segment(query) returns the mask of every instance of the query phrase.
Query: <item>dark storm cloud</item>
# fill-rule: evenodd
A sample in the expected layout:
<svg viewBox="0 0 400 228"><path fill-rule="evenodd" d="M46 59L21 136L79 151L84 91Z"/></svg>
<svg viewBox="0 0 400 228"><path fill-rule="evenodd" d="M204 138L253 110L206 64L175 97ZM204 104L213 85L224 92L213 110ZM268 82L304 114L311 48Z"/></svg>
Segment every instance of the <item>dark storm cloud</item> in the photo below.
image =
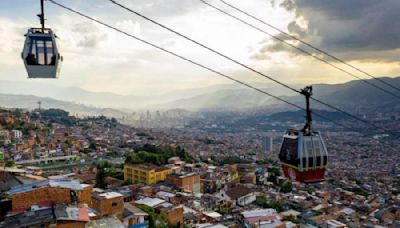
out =
<svg viewBox="0 0 400 228"><path fill-rule="evenodd" d="M399 24L400 18L400 0L336 0L332 1L316 0L285 0L279 5L287 10L295 13L297 19L303 18L308 22L308 27L305 31L295 20L286 25L289 32L326 50L335 53L348 53L350 50L354 55L345 55L349 59L374 59L370 54L376 52L389 52L400 47L400 28ZM264 51L292 51L294 50L277 43L264 47ZM400 58L393 55L389 55L383 60L388 61L396 61ZM285 39L290 40L290 38Z"/></svg>

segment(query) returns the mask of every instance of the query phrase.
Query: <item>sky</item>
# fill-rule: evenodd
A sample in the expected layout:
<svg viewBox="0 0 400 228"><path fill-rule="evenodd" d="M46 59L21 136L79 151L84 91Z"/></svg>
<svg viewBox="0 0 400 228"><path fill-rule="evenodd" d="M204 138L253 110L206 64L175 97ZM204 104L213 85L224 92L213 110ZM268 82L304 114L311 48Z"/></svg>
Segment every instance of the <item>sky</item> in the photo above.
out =
<svg viewBox="0 0 400 228"><path fill-rule="evenodd" d="M39 22L36 16L39 12L39 0L0 0L0 36L4 38L0 44L0 80L29 82L33 88L39 84L70 86L96 92L109 92L125 95L157 95L173 91L204 87L230 83L227 79L221 78L205 70L176 58L67 11L49 2L45 3L46 17L46 25L54 30L59 38L58 42L64 59L59 80L28 79L24 66L20 57L26 31L30 27L37 27ZM396 0L340 0L332 1L310 0L225 0L285 31L317 46L376 76L389 76L394 77L400 75L400 28L397 23L400 19L400 1ZM198 0L117 0L121 3L225 54L277 79L289 83L339 83L353 80L354 78L319 62L215 10L203 4ZM107 0L55 0L60 3L78 10L129 33L154 43L251 84L264 83L269 82L241 67L201 48L112 4ZM211 3L298 46L300 44L254 20L247 18L224 5L218 0L206 0ZM367 78L356 72L359 76Z"/></svg>

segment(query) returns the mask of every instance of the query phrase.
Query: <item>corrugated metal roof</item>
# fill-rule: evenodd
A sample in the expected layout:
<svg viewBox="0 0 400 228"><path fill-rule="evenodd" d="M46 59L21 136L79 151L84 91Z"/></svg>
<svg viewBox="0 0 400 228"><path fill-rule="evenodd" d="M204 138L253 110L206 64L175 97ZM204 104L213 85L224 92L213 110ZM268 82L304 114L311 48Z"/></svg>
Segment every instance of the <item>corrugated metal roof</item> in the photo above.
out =
<svg viewBox="0 0 400 228"><path fill-rule="evenodd" d="M28 184L20 186L18 186L14 187L7 192L7 194L12 195L23 192L30 191L42 186L49 184L49 180L43 180L45 181L40 181L32 183L33 184Z"/></svg>
<svg viewBox="0 0 400 228"><path fill-rule="evenodd" d="M158 198L151 198L148 197L135 201L136 204L143 204L148 206L153 207L165 202L166 201Z"/></svg>
<svg viewBox="0 0 400 228"><path fill-rule="evenodd" d="M83 188L79 181L75 180L65 179L51 179L49 182L49 183L51 187L55 187L68 188L74 190L83 190Z"/></svg>

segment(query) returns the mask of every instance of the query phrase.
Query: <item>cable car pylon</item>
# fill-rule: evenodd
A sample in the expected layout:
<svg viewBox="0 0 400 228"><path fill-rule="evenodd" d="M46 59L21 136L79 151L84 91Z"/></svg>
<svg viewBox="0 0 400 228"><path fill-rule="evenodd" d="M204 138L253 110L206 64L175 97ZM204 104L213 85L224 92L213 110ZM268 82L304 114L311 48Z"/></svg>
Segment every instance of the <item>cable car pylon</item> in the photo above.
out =
<svg viewBox="0 0 400 228"><path fill-rule="evenodd" d="M63 59L59 51L56 40L56 36L53 31L49 28L45 28L44 0L40 0L41 9L41 13L37 15L39 18L41 26L40 28L30 28L25 35L26 39L24 45L23 51L21 55L28 74L28 78L58 78L62 61Z"/></svg>
<svg viewBox="0 0 400 228"><path fill-rule="evenodd" d="M292 129L288 129L284 135L282 144L280 150L279 157L284 174L287 178L301 182L305 182L307 183L324 181L325 171L328 161L328 153L324 142L320 132L312 130L312 111L310 107L310 99L312 95L312 86L308 86L301 90L301 94L304 95L306 102L306 119L304 127L300 130Z"/></svg>

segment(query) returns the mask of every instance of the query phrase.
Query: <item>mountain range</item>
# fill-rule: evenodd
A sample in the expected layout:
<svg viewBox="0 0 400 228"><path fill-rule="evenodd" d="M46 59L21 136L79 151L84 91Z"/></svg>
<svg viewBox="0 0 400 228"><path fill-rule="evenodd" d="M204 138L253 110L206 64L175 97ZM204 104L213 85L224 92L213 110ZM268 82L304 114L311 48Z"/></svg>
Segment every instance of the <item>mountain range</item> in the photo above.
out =
<svg viewBox="0 0 400 228"><path fill-rule="evenodd" d="M38 107L37 101L41 101L43 108L61 108L73 113L97 115L102 114L107 114L115 116L123 116L135 111L154 110L184 109L190 111L240 111L252 109L271 109L271 107L290 108L279 101L253 90L235 84L219 85L196 89L175 91L167 94L152 96L143 96L121 95L109 93L92 92L75 87L49 86L45 84L32 86L29 82L0 81L0 106L7 107L15 107L31 109ZM386 108L400 104L396 97L374 88L363 81L357 80L339 84L319 84L313 85L314 96L331 104L350 110L365 107ZM300 105L304 105L304 98L280 87L269 84L260 84L256 87ZM396 94L400 94L399 92L373 79L366 82L379 86ZM380 78L395 86L400 88L400 77L394 78ZM313 103L315 108L323 108L323 106ZM291 85L299 89L305 85Z"/></svg>

